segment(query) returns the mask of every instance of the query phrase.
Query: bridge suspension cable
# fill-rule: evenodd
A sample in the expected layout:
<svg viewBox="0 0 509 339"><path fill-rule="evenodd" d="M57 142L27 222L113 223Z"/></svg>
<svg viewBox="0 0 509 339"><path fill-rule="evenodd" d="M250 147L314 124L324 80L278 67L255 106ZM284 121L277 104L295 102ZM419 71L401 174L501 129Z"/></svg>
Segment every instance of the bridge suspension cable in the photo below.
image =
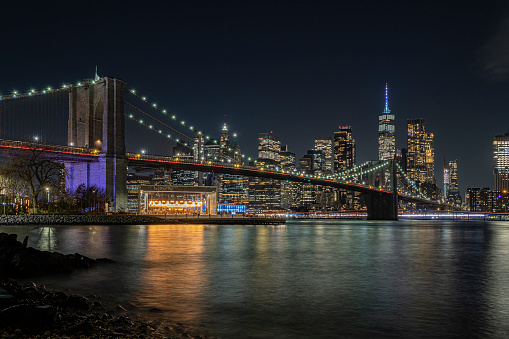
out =
<svg viewBox="0 0 509 339"><path fill-rule="evenodd" d="M174 115L169 116L166 109L160 109L155 102L151 104L150 104L145 96L141 96L137 94L135 90L132 89L127 91L136 97L143 102L148 105L150 105L150 107L164 115L169 117L173 120L178 121L176 115L172 114ZM186 126L186 122L184 120L180 121L181 126ZM193 126L188 126L188 129L194 132L194 130L195 130ZM207 140L208 139L210 137L206 136Z"/></svg>
<svg viewBox="0 0 509 339"><path fill-rule="evenodd" d="M397 162L396 164L398 171L405 180L407 181L408 185L412 187L417 193L421 198L428 200L428 197L427 197L421 192L417 186L414 181L410 180L406 174Z"/></svg>
<svg viewBox="0 0 509 339"><path fill-rule="evenodd" d="M84 87L87 85L87 81L83 82L77 82L76 84L68 83L63 84L61 87L52 87L50 86L40 90L31 89L26 92L20 92L15 90L11 93L6 95L0 95L0 100L6 100L23 98L36 96L54 93L67 91L71 89L71 88ZM96 84L96 80L90 80L90 84Z"/></svg>
<svg viewBox="0 0 509 339"><path fill-rule="evenodd" d="M34 94L30 95L17 93L7 97L5 100L0 100L0 138L4 139L37 142L43 142L63 145L67 145L67 122L69 103L67 94L62 90L53 90L42 95ZM31 93L40 93L35 91Z"/></svg>
<svg viewBox="0 0 509 339"><path fill-rule="evenodd" d="M136 93L136 90L132 89L128 89L127 92L133 96L137 98L142 102L165 116L170 118L174 121L178 123L178 120L176 114L168 115L168 110L160 108L154 101L151 105L146 96L142 96ZM194 137L190 137L158 119L132 104L125 101L131 108L162 125L164 127L169 129L178 134L182 137L190 141L191 144L194 144ZM180 121L180 125L194 132L197 131L201 134L201 131L199 131L192 126L186 126L186 122L184 120ZM251 157L248 157L244 154L240 154L241 158L251 161ZM167 137L175 141L180 142L179 139L174 138L171 136ZM211 138L207 135L203 135L205 140L209 140ZM133 116L128 115L129 118L136 120ZM139 122L144 125L143 120L140 119ZM190 148L193 147L186 144L182 144ZM147 125L151 130L150 125ZM159 134L163 134L160 131Z"/></svg>
<svg viewBox="0 0 509 339"><path fill-rule="evenodd" d="M164 127L172 131L176 134L180 135L181 137L191 141L192 143L194 140L194 138L188 136L174 128L163 122L158 119L155 118L149 114L135 106L127 102L124 103L138 112L144 115L150 119L151 119ZM129 115L129 118L134 119L133 115Z"/></svg>

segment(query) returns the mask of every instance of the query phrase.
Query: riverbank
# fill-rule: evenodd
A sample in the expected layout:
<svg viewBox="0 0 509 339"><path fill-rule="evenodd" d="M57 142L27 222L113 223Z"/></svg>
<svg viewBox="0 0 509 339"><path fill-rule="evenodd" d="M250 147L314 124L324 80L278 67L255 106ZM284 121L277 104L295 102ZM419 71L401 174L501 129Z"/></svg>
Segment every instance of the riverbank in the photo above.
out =
<svg viewBox="0 0 509 339"><path fill-rule="evenodd" d="M92 259L76 253L66 255L56 252L41 251L31 247L27 247L28 237L22 242L18 241L16 234L0 233L0 338L27 338L104 338L205 338L200 335L191 335L180 323L172 324L144 320L129 314L124 307L106 302L100 296L94 295L84 296L49 290L43 285L38 286L32 282L21 283L13 278L25 279L52 274L68 275L76 270L91 269L98 265L116 265L113 261L106 259ZM154 314L161 311L157 309L151 309Z"/></svg>
<svg viewBox="0 0 509 339"><path fill-rule="evenodd" d="M169 324L153 321L146 321L136 316L131 315L120 305L112 305L102 301L101 297L93 295L85 297L58 291L50 291L43 285L38 286L33 282L23 283L10 279L3 279L0 283L0 338L66 338L70 339L85 338L211 338L204 336L190 334L182 324Z"/></svg>
<svg viewBox="0 0 509 339"><path fill-rule="evenodd" d="M0 215L0 225L108 225L165 224L239 224L246 225L283 224L287 221L283 218L241 217L227 215L203 215L199 216L173 215L85 215L58 215Z"/></svg>

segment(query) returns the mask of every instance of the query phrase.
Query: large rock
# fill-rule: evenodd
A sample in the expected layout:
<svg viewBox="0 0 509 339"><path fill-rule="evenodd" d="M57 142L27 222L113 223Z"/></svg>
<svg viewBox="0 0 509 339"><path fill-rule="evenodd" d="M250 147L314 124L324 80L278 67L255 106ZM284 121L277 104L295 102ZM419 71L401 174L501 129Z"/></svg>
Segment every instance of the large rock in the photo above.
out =
<svg viewBox="0 0 509 339"><path fill-rule="evenodd" d="M26 247L28 239L26 237L23 243L17 241L17 234L12 234L0 233L0 277L31 277L45 274L62 273L71 273L74 269L87 268L97 264L96 260L89 258L78 253L65 255L57 252L40 251L31 247ZM101 259L100 262L108 262L108 259Z"/></svg>

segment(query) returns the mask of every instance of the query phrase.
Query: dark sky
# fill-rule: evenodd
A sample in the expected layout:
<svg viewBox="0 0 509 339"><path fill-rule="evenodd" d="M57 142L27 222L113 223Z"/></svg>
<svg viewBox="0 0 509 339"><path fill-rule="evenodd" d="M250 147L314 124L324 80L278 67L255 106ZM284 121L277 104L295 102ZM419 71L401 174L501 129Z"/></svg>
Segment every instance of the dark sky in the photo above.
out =
<svg viewBox="0 0 509 339"><path fill-rule="evenodd" d="M357 145L357 164L377 157L377 118L384 107L384 83L389 83L389 105L397 120L396 132L397 148L406 147L406 118L425 118L427 131L435 134L437 180L442 185L442 159L458 159L460 188L492 186L491 142L494 136L509 131L509 11L503 2L409 1L314 1L185 1L118 3L70 1L55 6L49 2L10 4L3 4L0 13L1 41L0 94L62 84L92 77L97 64L100 74L121 78L136 90L212 136L218 136L223 122L239 135L239 142L246 155L256 155L257 133L272 131L299 157L312 148L314 137L332 136L339 125L351 125Z"/></svg>

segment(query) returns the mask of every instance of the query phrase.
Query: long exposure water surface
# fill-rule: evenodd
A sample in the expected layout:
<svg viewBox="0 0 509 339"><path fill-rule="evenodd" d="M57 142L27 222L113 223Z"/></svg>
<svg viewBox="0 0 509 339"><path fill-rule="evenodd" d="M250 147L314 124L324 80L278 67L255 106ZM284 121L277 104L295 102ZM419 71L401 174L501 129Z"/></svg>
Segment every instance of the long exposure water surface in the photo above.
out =
<svg viewBox="0 0 509 339"><path fill-rule="evenodd" d="M300 221L278 226L202 225L64 226L3 226L0 231L18 234L20 239L29 234L29 245L44 250L83 254L94 258L105 257L113 259L116 263L74 273L69 276L45 276L33 281L54 289L67 290L84 295L95 294L154 320L182 323L196 330L223 338L366 337L504 337L509 335L509 223L417 221L383 222L361 221ZM163 311L157 313L147 312L154 307Z"/></svg>

